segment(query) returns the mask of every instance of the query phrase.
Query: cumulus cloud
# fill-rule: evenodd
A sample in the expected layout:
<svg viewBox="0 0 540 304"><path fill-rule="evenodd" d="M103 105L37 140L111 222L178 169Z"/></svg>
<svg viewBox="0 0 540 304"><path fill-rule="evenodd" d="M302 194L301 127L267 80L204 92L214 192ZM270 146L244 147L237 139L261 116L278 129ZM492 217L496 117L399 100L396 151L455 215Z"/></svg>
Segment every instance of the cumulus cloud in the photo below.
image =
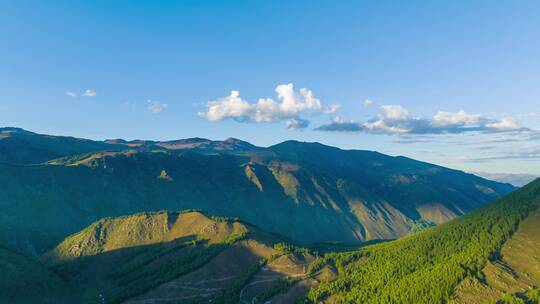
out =
<svg viewBox="0 0 540 304"><path fill-rule="evenodd" d="M469 114L462 110L457 112L448 112L440 111L435 114L433 118L433 124L436 126L447 126L452 125L456 126L473 125L478 125L486 122L487 119L478 114Z"/></svg>
<svg viewBox="0 0 540 304"><path fill-rule="evenodd" d="M380 107L379 112L374 118L364 122L347 121L341 118L335 119L328 124L320 126L315 130L328 131L357 132L362 132L376 134L395 134L418 135L449 134L454 134L470 132L495 133L500 132L532 131L530 129L522 128L516 120L511 118L496 119L487 117L480 114L472 114L464 111L452 112L439 111L434 116L429 118L415 117L405 108L399 105L384 105Z"/></svg>
<svg viewBox="0 0 540 304"><path fill-rule="evenodd" d="M271 98L260 98L256 103L251 103L243 99L240 95L239 91L232 91L230 95L216 100L210 101L206 103L206 111L198 113L198 116L210 121L219 121L227 119L232 119L239 122L248 122L259 123L279 121L287 121L287 125L289 129L295 129L304 128L309 125L309 121L301 116L306 115L310 116L324 113L327 114L335 113L339 106L334 104L329 106L324 106L319 99L315 98L311 90L305 88L295 91L292 83L279 85L275 89L278 102Z"/></svg>
<svg viewBox="0 0 540 304"><path fill-rule="evenodd" d="M67 91L66 94L67 96L72 97L76 97L77 95L75 92L71 91Z"/></svg>
<svg viewBox="0 0 540 304"><path fill-rule="evenodd" d="M86 90L82 93L82 96L89 97L93 97L97 94L94 90L88 89Z"/></svg>
<svg viewBox="0 0 540 304"><path fill-rule="evenodd" d="M154 114L160 113L167 109L168 105L169 104L160 103L159 101L151 100L147 100L147 110L151 112L152 113L156 113Z"/></svg>

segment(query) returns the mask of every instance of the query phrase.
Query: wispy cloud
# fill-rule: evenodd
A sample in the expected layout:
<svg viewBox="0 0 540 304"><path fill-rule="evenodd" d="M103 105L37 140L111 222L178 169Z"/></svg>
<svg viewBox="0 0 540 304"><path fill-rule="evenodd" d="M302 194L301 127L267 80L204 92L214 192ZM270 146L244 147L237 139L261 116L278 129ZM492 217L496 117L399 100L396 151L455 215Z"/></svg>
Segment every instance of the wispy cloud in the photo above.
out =
<svg viewBox="0 0 540 304"><path fill-rule="evenodd" d="M96 91L90 89L86 89L82 94L82 96L89 97L93 97L97 95Z"/></svg>
<svg viewBox="0 0 540 304"><path fill-rule="evenodd" d="M393 143L406 144L425 143L430 143L435 141L435 137L421 136L403 136L397 138L399 139L392 141Z"/></svg>
<svg viewBox="0 0 540 304"><path fill-rule="evenodd" d="M490 133L507 132L529 132L532 130L521 127L517 120L510 118L497 119L488 117L480 114L472 114L464 111L452 112L439 111L431 117L425 118L413 116L407 109L399 105L384 105L379 108L379 113L373 118L367 121L362 122L358 122L341 118L336 118L331 122L315 129L322 131L347 132L361 132L373 134L425 135L450 134L456 134L474 132Z"/></svg>
<svg viewBox="0 0 540 304"><path fill-rule="evenodd" d="M304 119L298 118L293 118L287 121L287 129L292 130L304 129L308 127L310 123L309 121Z"/></svg>
<svg viewBox="0 0 540 304"><path fill-rule="evenodd" d="M320 114L328 114L335 113L340 105L334 104L325 107L320 100L314 96L312 91L306 88L295 91L292 83L279 85L275 89L278 102L271 98L261 98L255 103L248 102L241 97L239 91L232 91L230 95L205 103L206 111L199 112L198 116L209 121L219 121L227 119L232 119L239 122L264 123L278 121L286 121L288 129L299 129L307 127L310 121L302 117Z"/></svg>
<svg viewBox="0 0 540 304"><path fill-rule="evenodd" d="M492 151L496 149L498 147L494 146L481 146L476 148L477 150L486 151Z"/></svg>
<svg viewBox="0 0 540 304"><path fill-rule="evenodd" d="M474 135L476 134L471 134L472 138L467 141L457 141L453 144L472 145L499 144L502 143L523 142L540 140L540 130L536 129L526 128L522 128L517 130L510 130L503 132L499 132L489 133L490 137L479 137Z"/></svg>
<svg viewBox="0 0 540 304"><path fill-rule="evenodd" d="M343 118L339 116L333 118L331 123L321 126L315 129L316 130L325 131L348 132L357 132L364 131L364 127L363 125L352 120L346 120Z"/></svg>
<svg viewBox="0 0 540 304"><path fill-rule="evenodd" d="M519 117L525 118L530 117L534 117L532 118L539 117L540 117L540 112L536 112L532 111L534 112L523 113L514 115L514 116Z"/></svg>
<svg viewBox="0 0 540 304"><path fill-rule="evenodd" d="M155 114L160 113L167 109L168 105L168 104L161 103L161 102L153 100L147 100L147 110Z"/></svg>
<svg viewBox="0 0 540 304"><path fill-rule="evenodd" d="M493 151L492 153L487 154L484 156L468 158L464 161L473 163L486 162L496 160L528 160L535 161L540 160L540 146L529 146L525 147L521 147L504 150Z"/></svg>
<svg viewBox="0 0 540 304"><path fill-rule="evenodd" d="M364 100L362 104L364 108L371 107L373 105L373 101L369 99L365 99L367 100Z"/></svg>
<svg viewBox="0 0 540 304"><path fill-rule="evenodd" d="M87 89L79 94L81 95L79 96L89 97L93 97L97 95L96 91L95 91L91 89ZM70 97L77 97L80 95L74 91L66 91L66 95Z"/></svg>

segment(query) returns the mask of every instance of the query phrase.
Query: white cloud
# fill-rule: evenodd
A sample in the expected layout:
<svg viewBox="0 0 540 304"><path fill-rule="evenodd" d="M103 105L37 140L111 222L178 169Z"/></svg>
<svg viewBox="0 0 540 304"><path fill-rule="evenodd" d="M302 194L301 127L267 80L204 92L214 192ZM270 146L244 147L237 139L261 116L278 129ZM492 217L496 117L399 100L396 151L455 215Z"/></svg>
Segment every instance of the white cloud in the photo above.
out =
<svg viewBox="0 0 540 304"><path fill-rule="evenodd" d="M516 119L510 118L503 118L502 120L486 124L487 127L492 128L504 130L512 130L519 129L520 127L519 123Z"/></svg>
<svg viewBox="0 0 540 304"><path fill-rule="evenodd" d="M364 100L362 104L365 108L369 107L373 105L373 101L369 99L365 99L367 100Z"/></svg>
<svg viewBox="0 0 540 304"><path fill-rule="evenodd" d="M75 92L71 91L67 91L66 94L67 96L72 97L76 97L77 95Z"/></svg>
<svg viewBox="0 0 540 304"><path fill-rule="evenodd" d="M239 91L231 91L231 94L229 96L213 101L207 102L207 112L199 112L198 115L210 121L217 121L222 120L229 117L240 118L246 115L246 113L250 112L252 107L247 101L242 100L240 96Z"/></svg>
<svg viewBox="0 0 540 304"><path fill-rule="evenodd" d="M410 115L409 111L403 107L399 105L384 105L380 107L379 119L390 120L403 120L407 119Z"/></svg>
<svg viewBox="0 0 540 304"><path fill-rule="evenodd" d="M512 118L495 119L484 116L480 114L471 114L464 111L452 112L439 111L431 118L413 117L408 110L399 105L382 105L378 114L372 119L364 122L346 121L341 118L330 123L317 128L317 130L330 131L361 132L379 134L409 134L413 135L432 134L453 134L471 132L495 133L500 132L531 132L530 129L522 128L516 120Z"/></svg>
<svg viewBox="0 0 540 304"><path fill-rule="evenodd" d="M323 106L320 100L314 97L312 91L305 88L295 91L293 84L284 84L276 86L277 101L271 98L261 98L255 103L251 103L241 98L239 91L232 91L230 95L216 100L210 101L206 103L206 111L197 113L200 117L210 121L220 121L226 119L233 119L239 122L251 122L258 123L288 120L288 126L307 126L309 121L299 116L304 115L311 115L335 113L339 106L335 104L328 106Z"/></svg>
<svg viewBox="0 0 540 304"><path fill-rule="evenodd" d="M466 161L471 162L485 162L495 160L508 160L508 159L537 161L540 160L540 146L536 145L537 146L525 146L515 147L508 149L504 150L494 151L483 157L470 158Z"/></svg>
<svg viewBox="0 0 540 304"><path fill-rule="evenodd" d="M435 114L432 121L434 125L439 126L461 126L479 124L487 119L478 114L469 114L462 110L457 112L448 112L440 111Z"/></svg>
<svg viewBox="0 0 540 304"><path fill-rule="evenodd" d="M343 118L339 116L337 116L332 119L331 123L321 126L315 129L316 130L325 131L348 132L354 132L365 131L365 126L352 120L346 120Z"/></svg>
<svg viewBox="0 0 540 304"><path fill-rule="evenodd" d="M332 104L328 106L327 106L324 111L325 114L331 114L336 113L339 108L342 106L338 104Z"/></svg>
<svg viewBox="0 0 540 304"><path fill-rule="evenodd" d="M167 109L168 105L169 104L160 103L159 101L151 100L147 100L147 107L148 111L149 111L156 114L159 113L160 113Z"/></svg>
<svg viewBox="0 0 540 304"><path fill-rule="evenodd" d="M89 97L94 97L97 93L94 91L90 89L85 90L82 94L82 96Z"/></svg>
<svg viewBox="0 0 540 304"><path fill-rule="evenodd" d="M295 130L307 128L309 126L310 122L307 120L299 118L293 118L287 121L287 129L291 130Z"/></svg>

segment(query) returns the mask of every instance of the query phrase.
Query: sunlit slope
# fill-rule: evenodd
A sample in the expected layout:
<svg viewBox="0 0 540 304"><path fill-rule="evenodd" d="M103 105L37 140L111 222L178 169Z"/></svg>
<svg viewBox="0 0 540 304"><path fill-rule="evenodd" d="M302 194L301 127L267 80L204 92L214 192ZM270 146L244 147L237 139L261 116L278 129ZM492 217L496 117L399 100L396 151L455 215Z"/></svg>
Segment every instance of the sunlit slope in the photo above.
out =
<svg viewBox="0 0 540 304"><path fill-rule="evenodd" d="M22 165L38 164L53 159L70 155L106 150L121 150L126 148L126 146L78 138L63 136L51 136L33 133L19 128L0 128L0 162Z"/></svg>
<svg viewBox="0 0 540 304"><path fill-rule="evenodd" d="M536 258L529 259L518 253L517 246L538 248L537 237L534 232L537 228L536 211L540 202L540 178L519 190L489 205L443 225L391 242L367 247L355 252L339 254L330 254L316 262L315 270L326 265L334 265L341 270L337 279L321 283L310 291L309 299L315 302L320 301L332 303L439 303L448 301L454 297L455 289L463 279L470 278L485 279L484 269L490 260L494 263L499 259L501 246L513 235L523 218L523 232L518 232L502 249L503 260L517 268L528 269L531 281L536 275ZM527 238L523 235L536 236Z"/></svg>
<svg viewBox="0 0 540 304"><path fill-rule="evenodd" d="M269 268L281 264L292 265L281 267L290 271L282 275L277 272L272 280L266 280L269 284L287 276L298 263L297 268L305 270L309 261L315 258L306 252L302 257L302 261L283 261L290 253L278 246L285 238L265 233L253 226L230 219L211 217L196 211L172 212L141 213L129 216L99 220L80 232L68 237L54 249L43 256L42 261L54 271L69 280L83 299L84 304L103 301L107 303L136 303L145 302L174 303L186 300L214 299L214 303L236 303L243 292L244 287L254 275L263 269L263 265L267 263Z"/></svg>
<svg viewBox="0 0 540 304"><path fill-rule="evenodd" d="M540 211L536 211L520 223L518 229L507 242L503 245L499 256L488 262L482 270L482 275L478 277L470 277L461 282L451 303L458 303L462 304L473 303L486 303L486 301L496 302L511 295L523 298L529 297L536 287L540 287Z"/></svg>
<svg viewBox="0 0 540 304"><path fill-rule="evenodd" d="M199 209L213 214L238 218L257 225L266 231L276 232L304 244L325 241L353 243L374 239L391 239L403 236L422 227L439 224L475 209L515 189L510 185L493 182L462 172L402 157L393 157L371 151L343 150L319 144L289 141L267 148L260 148L239 140L213 141L197 138L165 142L137 141L128 142L120 140L100 142L33 134L18 130L0 139L0 146L25 155L35 155L36 145L46 143L47 153L39 154L41 163L19 163L14 161L0 162L0 243L31 255L39 255L50 249L67 236L80 230L101 218L145 211ZM10 139L18 137L16 150Z"/></svg>
<svg viewBox="0 0 540 304"><path fill-rule="evenodd" d="M50 265L62 263L82 257L92 256L126 248L172 242L184 242L202 239L209 243L221 241L233 234L241 235L249 230L245 225L235 221L209 217L197 211L175 212L164 212L142 213L114 218L104 218L92 224L80 232L70 236L44 256L43 260Z"/></svg>

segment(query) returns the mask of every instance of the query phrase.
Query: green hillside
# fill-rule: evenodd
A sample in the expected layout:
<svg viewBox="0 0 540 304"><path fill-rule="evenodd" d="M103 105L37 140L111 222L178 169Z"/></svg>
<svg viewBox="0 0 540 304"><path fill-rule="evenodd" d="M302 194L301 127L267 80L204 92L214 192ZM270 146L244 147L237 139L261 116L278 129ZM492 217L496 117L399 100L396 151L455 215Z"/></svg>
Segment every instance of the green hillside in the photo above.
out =
<svg viewBox="0 0 540 304"><path fill-rule="evenodd" d="M540 178L521 189L476 211L472 212L446 224L420 232L393 242L369 246L354 252L329 254L314 263L311 271L316 271L327 265L334 265L340 272L335 280L326 281L311 290L308 295L308 301L338 303L444 303L454 298L456 287L466 278L474 278L483 283L486 279L483 269L489 263L495 263L501 259L501 247L517 229L521 221L538 209L540 202ZM522 265L528 263L528 268L537 267L534 259L529 257ZM540 244L533 242L528 245L539 249ZM510 301L513 295L507 295L505 300ZM532 291L533 298L537 291ZM536 222L535 227L540 223Z"/></svg>
<svg viewBox="0 0 540 304"><path fill-rule="evenodd" d="M111 140L103 142L36 134L19 129L8 128L0 130L0 243L35 257L52 248L66 237L105 217L114 217L146 211L198 209L216 215L240 218L265 230L283 235L303 244L336 241L354 244L373 239L392 239L404 236L420 228L442 223L468 212L514 190L512 186L486 180L470 174L402 157L393 157L371 151L343 150L319 144L289 141L267 148L257 147L236 139L214 141L198 138L163 142Z"/></svg>
<svg viewBox="0 0 540 304"><path fill-rule="evenodd" d="M486 303L537 303L540 281L539 229L540 225L540 179L523 188L471 213L436 227L423 229L399 240L369 245L355 249L339 243L319 243L312 246L314 251L294 246L291 241L236 219L211 216L199 211L172 212L168 211L138 213L126 216L104 218L69 236L35 261L8 250L0 251L10 253L1 257L3 270L16 280L3 280L2 285L11 292L4 297L12 303L34 303L42 295L50 303L162 303L289 303ZM33 286L32 292L24 293L27 286ZM326 254L319 256L316 251Z"/></svg>
<svg viewBox="0 0 540 304"><path fill-rule="evenodd" d="M37 261L0 246L0 303L25 304L41 303L48 304L64 303L66 304L79 302L79 298L75 296L76 292L70 288L66 282Z"/></svg>
<svg viewBox="0 0 540 304"><path fill-rule="evenodd" d="M455 294L450 303L455 304L482 303L489 301L493 303L499 301L520 303L520 299L529 299L528 303L537 304L540 300L540 289L536 288L540 285L540 209L538 209L521 222L517 230L512 236L502 247L496 259L488 261L482 270L482 277L469 277L462 281L455 290Z"/></svg>
<svg viewBox="0 0 540 304"><path fill-rule="evenodd" d="M255 227L235 220L208 216L196 211L172 212L139 213L134 215L99 220L81 231L69 237L40 259L53 271L70 282L83 303L115 303L147 301L151 302L158 298L161 303L176 303L180 300L198 301L209 298L216 303L236 303L241 295L239 291L266 265L266 269L274 267L286 266L289 274L296 264L315 259L306 252L299 256L293 252L284 249L278 245L286 239L260 231ZM267 283L278 282L283 276L277 271Z"/></svg>

